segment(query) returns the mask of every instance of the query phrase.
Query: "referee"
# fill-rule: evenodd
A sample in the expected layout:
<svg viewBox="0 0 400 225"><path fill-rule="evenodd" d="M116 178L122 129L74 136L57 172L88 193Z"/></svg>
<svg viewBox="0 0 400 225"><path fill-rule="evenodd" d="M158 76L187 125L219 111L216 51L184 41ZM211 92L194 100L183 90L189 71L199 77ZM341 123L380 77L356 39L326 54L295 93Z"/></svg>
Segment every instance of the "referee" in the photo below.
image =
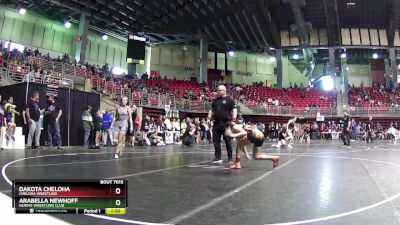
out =
<svg viewBox="0 0 400 225"><path fill-rule="evenodd" d="M351 148L350 145L350 135L352 123L351 125L351 119L348 114L347 110L344 110L343 113L344 113L343 124L343 130L342 135L343 143L344 143L343 147Z"/></svg>
<svg viewBox="0 0 400 225"><path fill-rule="evenodd" d="M211 110L209 112L208 116L208 120L214 119L214 124L212 132L213 137L213 141L215 149L215 158L211 163L222 163L221 154L221 137L222 135L226 144L228 159L227 163L231 165L233 164L232 159L232 142L231 144L232 139L228 136L225 135L226 128L230 122L236 122L237 114L236 104L234 100L227 95L226 87L223 85L219 85L217 90L219 96L213 101Z"/></svg>

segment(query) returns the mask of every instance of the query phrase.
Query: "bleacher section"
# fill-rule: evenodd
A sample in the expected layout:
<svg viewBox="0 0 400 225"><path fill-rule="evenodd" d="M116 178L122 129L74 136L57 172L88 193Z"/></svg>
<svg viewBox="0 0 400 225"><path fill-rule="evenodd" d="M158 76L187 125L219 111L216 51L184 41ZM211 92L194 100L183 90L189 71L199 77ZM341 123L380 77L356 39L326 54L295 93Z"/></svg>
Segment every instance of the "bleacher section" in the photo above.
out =
<svg viewBox="0 0 400 225"><path fill-rule="evenodd" d="M391 106L394 106L394 95L392 90L387 88L375 86L376 87L353 87L349 89L349 95L348 93L349 100L350 110L353 114L357 114L361 113L366 112L371 115L376 114L388 114L386 113L392 114L399 110L395 108L391 108Z"/></svg>
<svg viewBox="0 0 400 225"><path fill-rule="evenodd" d="M323 111L330 107L336 106L335 101L336 93L317 89L313 88L309 89L304 88L300 88L282 89L265 87L253 86L247 86L244 90L247 105L249 108L253 108L257 105L263 103L271 107L275 106L273 100L278 100L282 105L292 106L292 110L299 111L304 111L304 109L313 105L319 107Z"/></svg>
<svg viewBox="0 0 400 225"><path fill-rule="evenodd" d="M30 64L34 63L52 72L54 77L50 79L40 80L33 78L30 82L47 82L48 85L53 85L55 90L59 86L65 85L70 80L65 78L66 75L75 82L83 83L81 82L88 78L91 82L93 90L111 99L116 100L123 95L129 96L134 104L152 107L161 107L162 103L169 104L169 100L180 101L185 98L185 93L191 90L192 95L188 104L191 111L204 110L204 101L208 102L219 95L215 92L214 84L199 84L193 81L187 81L171 79L153 79L133 80L121 79L115 82L107 80L89 70L70 64L51 61L45 58L29 56L27 59ZM287 113L303 113L306 108L310 106L314 106L318 107L318 111L325 112L328 108L336 106L335 98L336 94L332 92L328 92L312 88L311 89L301 88L283 89L263 87L251 85L242 87L237 92L235 86L228 86L228 92L238 100L241 95L245 97L240 99L241 103L253 110L262 105L269 108L267 113L281 113L282 109L277 109L275 100L279 102L279 107L292 107ZM9 77L18 82L23 82L26 78L29 67L12 64L8 64L8 71ZM131 91L130 87L134 86L134 83L139 83L145 88L149 90L156 86L162 87L158 94L163 94L165 99L161 99L156 93L151 93L143 94L141 90ZM180 102L174 104L186 105ZM73 88L73 84L69 86ZM147 98L143 99L144 95ZM63 77L57 76L62 75Z"/></svg>
<svg viewBox="0 0 400 225"><path fill-rule="evenodd" d="M349 91L349 103L351 106L368 107L372 107L377 106L386 107L386 109L389 104L390 100L390 95L392 95L392 91L389 89L382 88L378 87L366 87L360 88L352 87Z"/></svg>

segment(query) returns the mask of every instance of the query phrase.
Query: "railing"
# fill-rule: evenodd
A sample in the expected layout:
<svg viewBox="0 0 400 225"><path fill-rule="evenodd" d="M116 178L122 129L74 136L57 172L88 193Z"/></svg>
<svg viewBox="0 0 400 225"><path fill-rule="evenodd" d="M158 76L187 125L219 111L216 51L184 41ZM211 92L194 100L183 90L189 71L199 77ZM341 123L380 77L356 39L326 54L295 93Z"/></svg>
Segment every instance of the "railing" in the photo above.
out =
<svg viewBox="0 0 400 225"><path fill-rule="evenodd" d="M42 82L42 84L46 84L47 86L47 92L48 94L57 96L58 94L58 88L62 87L65 88L73 89L74 85L74 83L71 79L67 79L59 76L45 76Z"/></svg>
<svg viewBox="0 0 400 225"><path fill-rule="evenodd" d="M306 107L284 106L278 106L263 104L257 104L251 105L245 104L245 106L252 110L254 115L255 114L259 114L278 115L286 115L307 116L316 116L318 115L323 116L333 116L337 115L337 109L334 107Z"/></svg>
<svg viewBox="0 0 400 225"><path fill-rule="evenodd" d="M8 70L6 69L8 68L2 67L0 65L0 81L4 80L7 75Z"/></svg>
<svg viewBox="0 0 400 225"><path fill-rule="evenodd" d="M65 74L74 75L72 76L77 76L76 72L75 67L74 65L63 64L63 71Z"/></svg>
<svg viewBox="0 0 400 225"><path fill-rule="evenodd" d="M170 105L170 108L182 111L208 112L211 108L211 102L206 101L202 101L196 100L197 101L185 100L179 100L172 95L164 94L151 94L147 93L133 92L132 95L132 104L139 106L157 108L164 109L166 105Z"/></svg>
<svg viewBox="0 0 400 225"><path fill-rule="evenodd" d="M27 78L30 82L35 82L35 78L36 77L32 76L28 79L27 76L27 75L29 71L29 67L27 66L22 66L13 64L9 64L8 67L8 77L15 81L19 83L27 81Z"/></svg>
<svg viewBox="0 0 400 225"><path fill-rule="evenodd" d="M304 107L282 106L267 106L258 104L251 107L253 114L279 115L301 116L308 117L315 117L319 115L327 117L332 116L342 116L341 112L338 111L336 107ZM396 107L379 106L375 107L351 107L347 109L347 110L351 116L400 116L400 107Z"/></svg>
<svg viewBox="0 0 400 225"><path fill-rule="evenodd" d="M55 95L59 94L58 93L58 88L62 87L72 89L74 88L74 81L70 79L65 78L61 76L50 75L41 75L37 77L35 77L33 73L29 73L29 67L27 66L22 66L13 64L9 64L8 67L8 74L7 76L14 81L18 83L27 82L38 83L47 85L47 90L48 94Z"/></svg>
<svg viewBox="0 0 400 225"><path fill-rule="evenodd" d="M131 97L132 95L131 100L132 104L137 106L142 105L142 100L141 102L142 98L141 93L139 92L133 91Z"/></svg>
<svg viewBox="0 0 400 225"><path fill-rule="evenodd" d="M112 81L105 81L107 80L91 73L91 71L83 69L74 65L69 64L65 63L51 61L44 58L38 57L32 57L32 56L27 59L31 64L35 63L49 71L50 71L56 76L60 76L65 77L65 75L74 76L69 78L77 77L77 79L69 79L67 80L79 82L77 83L83 82L83 79L90 79L92 82L92 88L106 96L109 96L115 98L119 98L123 96L123 95L127 96L131 99L131 90L123 87L123 84L115 83Z"/></svg>
<svg viewBox="0 0 400 225"><path fill-rule="evenodd" d="M170 109L176 109L182 111L186 111L207 112L210 110L212 102L211 101L185 100L175 98L173 95L159 94L153 94L137 92L133 92L131 96L132 104L139 106L164 109L166 105L170 105ZM341 112L338 112L336 107L305 107L283 106L271 106L260 104L256 104L250 107L254 115L265 115L288 116L314 117L319 116L329 117L334 116L342 116ZM348 110L351 116L400 116L400 107L390 107L360 108L352 107Z"/></svg>
<svg viewBox="0 0 400 225"><path fill-rule="evenodd" d="M53 73L53 76L27 77L29 67L10 64L8 63L8 67L4 69L0 68L0 79L6 76L17 82L31 82L47 84L50 94L56 94L59 87L73 88L75 80L63 78L64 74L80 77L86 79L91 79L93 89L98 91L107 96L111 94L117 99L123 95L130 97L129 101L136 105L147 107L164 108L167 104L173 109L177 109L183 111L190 111L207 112L211 107L211 101L187 100L177 99L174 95L166 94L161 95L136 92L131 93L130 89L126 88L121 84L112 82L91 73L92 72L72 65L59 62L54 62L43 58L35 57L29 57L28 60L31 64L35 63ZM250 109L253 114L270 115L290 115L314 117L318 115L325 116L337 116L338 114L336 107L303 107L281 106L274 106L262 104L252 104L244 103L244 105ZM400 116L400 107L350 107L349 112L351 116L367 116L371 115L388 116Z"/></svg>
<svg viewBox="0 0 400 225"><path fill-rule="evenodd" d="M4 58L0 57L0 68L7 68L8 62L9 61L4 60Z"/></svg>
<svg viewBox="0 0 400 225"><path fill-rule="evenodd" d="M52 64L53 72L56 75L60 74L62 77L65 73L64 72L64 64L59 62L46 61L48 62L46 63Z"/></svg>
<svg viewBox="0 0 400 225"><path fill-rule="evenodd" d="M131 93L131 89L129 88L124 88L122 85L121 89L122 87L123 95L128 97L129 102L132 102L132 98L130 97L132 97Z"/></svg>
<svg viewBox="0 0 400 225"><path fill-rule="evenodd" d="M381 116L383 115L396 116L400 115L400 107L394 107L396 106L390 107L386 106L366 107L355 107L353 106L348 109L350 115L355 116Z"/></svg>

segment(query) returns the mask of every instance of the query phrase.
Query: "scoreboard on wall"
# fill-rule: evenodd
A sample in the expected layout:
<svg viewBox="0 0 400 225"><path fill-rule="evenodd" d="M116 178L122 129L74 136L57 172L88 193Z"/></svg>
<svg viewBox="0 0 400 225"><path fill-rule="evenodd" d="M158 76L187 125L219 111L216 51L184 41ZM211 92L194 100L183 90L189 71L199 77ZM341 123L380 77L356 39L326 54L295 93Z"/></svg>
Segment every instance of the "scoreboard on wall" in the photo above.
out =
<svg viewBox="0 0 400 225"><path fill-rule="evenodd" d="M16 213L28 213L35 214L39 213L54 214L125 214L128 206L127 195L127 180L123 179L82 180L33 180L21 179L19 180L14 180L12 192L13 198L13 207Z"/></svg>
<svg viewBox="0 0 400 225"><path fill-rule="evenodd" d="M128 43L127 48L127 63L144 64L145 54L146 38L134 35L129 35Z"/></svg>

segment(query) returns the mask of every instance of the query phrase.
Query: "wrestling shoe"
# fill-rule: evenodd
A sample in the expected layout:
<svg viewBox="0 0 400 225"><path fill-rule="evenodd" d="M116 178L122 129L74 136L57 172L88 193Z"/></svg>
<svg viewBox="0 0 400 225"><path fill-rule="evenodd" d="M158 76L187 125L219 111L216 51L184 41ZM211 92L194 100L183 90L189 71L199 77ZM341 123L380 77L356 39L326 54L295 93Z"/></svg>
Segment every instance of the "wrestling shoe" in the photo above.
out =
<svg viewBox="0 0 400 225"><path fill-rule="evenodd" d="M115 154L114 159L119 159L119 158L118 154Z"/></svg>
<svg viewBox="0 0 400 225"><path fill-rule="evenodd" d="M228 166L232 166L234 164L232 160L228 160L227 163Z"/></svg>
<svg viewBox="0 0 400 225"><path fill-rule="evenodd" d="M217 163L215 164L219 163L222 163L222 159L219 159L215 158L211 163Z"/></svg>

